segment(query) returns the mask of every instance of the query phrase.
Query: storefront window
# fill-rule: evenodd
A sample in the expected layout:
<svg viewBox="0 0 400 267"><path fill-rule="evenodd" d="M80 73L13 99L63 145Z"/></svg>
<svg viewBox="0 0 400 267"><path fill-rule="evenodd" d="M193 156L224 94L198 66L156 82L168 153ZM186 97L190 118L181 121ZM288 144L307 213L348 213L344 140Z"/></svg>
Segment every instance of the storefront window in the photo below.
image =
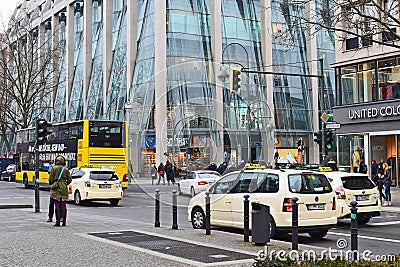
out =
<svg viewBox="0 0 400 267"><path fill-rule="evenodd" d="M339 166L348 170L349 170L351 166L353 167L355 172L357 172L361 159L365 162L364 139L364 135L343 135L339 137Z"/></svg>
<svg viewBox="0 0 400 267"><path fill-rule="evenodd" d="M384 100L389 99L400 98L400 66L396 64L396 58L391 59L383 60L378 61L378 79L379 85L378 96L378 100Z"/></svg>
<svg viewBox="0 0 400 267"><path fill-rule="evenodd" d="M393 181L392 185L394 186L399 184L398 172L396 171L400 164L399 160L400 160L399 150L400 146L400 135L383 135L381 136L371 136L370 140L371 144L371 160L375 160L378 164L382 160L387 163L392 167L392 177ZM395 155L397 150L397 156ZM397 160L397 165L396 163Z"/></svg>
<svg viewBox="0 0 400 267"><path fill-rule="evenodd" d="M375 85L375 62L368 62L362 64L347 66L341 69L342 94L342 104L349 104L367 102L375 101L376 92Z"/></svg>

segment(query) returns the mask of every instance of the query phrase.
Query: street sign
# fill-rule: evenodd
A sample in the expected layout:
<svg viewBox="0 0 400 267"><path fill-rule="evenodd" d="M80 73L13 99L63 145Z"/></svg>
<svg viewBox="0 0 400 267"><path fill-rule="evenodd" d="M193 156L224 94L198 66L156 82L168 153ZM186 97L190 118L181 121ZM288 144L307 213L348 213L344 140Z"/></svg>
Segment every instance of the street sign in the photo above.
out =
<svg viewBox="0 0 400 267"><path fill-rule="evenodd" d="M323 113L320 118L321 118L324 123L327 123L329 119L329 115L325 112L323 112Z"/></svg>
<svg viewBox="0 0 400 267"><path fill-rule="evenodd" d="M327 123L326 126L327 129L339 129L341 127L340 123Z"/></svg>

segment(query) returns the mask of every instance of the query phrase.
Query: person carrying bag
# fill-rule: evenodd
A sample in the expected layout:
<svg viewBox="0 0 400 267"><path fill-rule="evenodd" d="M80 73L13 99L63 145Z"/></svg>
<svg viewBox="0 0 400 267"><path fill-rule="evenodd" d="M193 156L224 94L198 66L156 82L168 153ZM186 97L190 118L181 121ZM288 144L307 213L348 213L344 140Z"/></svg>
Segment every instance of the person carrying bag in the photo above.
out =
<svg viewBox="0 0 400 267"><path fill-rule="evenodd" d="M62 217L62 226L66 226L67 209L66 205L66 201L68 198L68 186L72 180L69 170L65 166L66 162L64 157L62 155L58 155L55 160L55 164L50 173L49 178L50 192L50 196L54 201L56 220L55 226L60 226L60 220Z"/></svg>

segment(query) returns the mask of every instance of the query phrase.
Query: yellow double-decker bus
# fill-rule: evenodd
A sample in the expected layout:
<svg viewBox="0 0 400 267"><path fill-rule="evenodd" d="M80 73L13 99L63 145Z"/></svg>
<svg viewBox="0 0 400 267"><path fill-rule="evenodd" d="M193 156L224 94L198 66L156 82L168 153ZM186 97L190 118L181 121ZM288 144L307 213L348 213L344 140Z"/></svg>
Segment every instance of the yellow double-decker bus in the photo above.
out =
<svg viewBox="0 0 400 267"><path fill-rule="evenodd" d="M66 158L68 168L84 166L100 167L107 166L115 169L122 181L122 188L126 189L128 185L127 136L127 123L122 121L86 120L77 121L55 124L48 129L53 132L48 137L47 143L39 146L39 172L39 186L48 186L48 171L54 162L55 157L60 154ZM35 161L34 152L36 136L35 128L28 128L17 131L16 144L16 155L13 156L16 163L16 183L22 183L26 189L35 184Z"/></svg>

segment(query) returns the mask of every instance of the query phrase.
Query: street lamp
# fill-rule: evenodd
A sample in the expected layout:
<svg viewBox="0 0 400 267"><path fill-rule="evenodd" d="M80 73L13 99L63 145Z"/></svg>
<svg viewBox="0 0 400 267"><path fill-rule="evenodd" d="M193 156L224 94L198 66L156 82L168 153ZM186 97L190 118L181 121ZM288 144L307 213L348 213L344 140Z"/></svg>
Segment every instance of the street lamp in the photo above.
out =
<svg viewBox="0 0 400 267"><path fill-rule="evenodd" d="M128 153L128 182L130 185L132 176L131 163L131 140L130 131L131 125L130 127L131 112L133 109L133 104L129 101L127 101L124 106L125 115L126 113L128 118L127 121L129 122L127 123L128 127L128 145L127 149Z"/></svg>

